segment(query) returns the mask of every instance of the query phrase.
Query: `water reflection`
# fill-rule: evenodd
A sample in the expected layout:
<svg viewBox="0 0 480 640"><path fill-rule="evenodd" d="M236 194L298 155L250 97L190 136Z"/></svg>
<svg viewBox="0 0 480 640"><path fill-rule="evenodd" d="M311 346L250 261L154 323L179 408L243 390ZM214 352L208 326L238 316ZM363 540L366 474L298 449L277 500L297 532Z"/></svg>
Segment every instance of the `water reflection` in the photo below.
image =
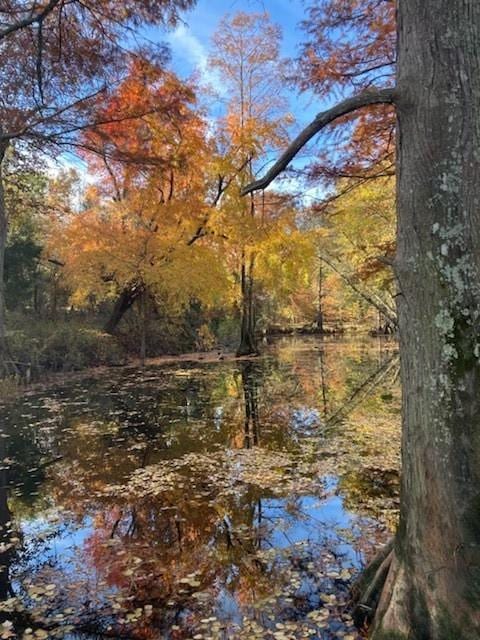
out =
<svg viewBox="0 0 480 640"><path fill-rule="evenodd" d="M396 516L398 493L398 411L397 365L394 344L375 342L337 342L287 338L274 344L267 356L257 360L117 370L33 394L2 409L0 521L0 594L4 602L1 621L9 637L132 638L335 638L340 633L356 638L345 604L351 579L373 546L386 539Z"/></svg>

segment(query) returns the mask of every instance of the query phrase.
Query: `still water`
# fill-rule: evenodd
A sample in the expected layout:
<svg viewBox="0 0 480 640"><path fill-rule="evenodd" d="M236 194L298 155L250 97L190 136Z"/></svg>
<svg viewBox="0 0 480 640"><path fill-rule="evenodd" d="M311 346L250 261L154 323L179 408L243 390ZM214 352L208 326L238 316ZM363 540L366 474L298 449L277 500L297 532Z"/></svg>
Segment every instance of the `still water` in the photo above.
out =
<svg viewBox="0 0 480 640"><path fill-rule="evenodd" d="M349 640L361 638L348 613L349 586L375 548L388 540L397 516L398 492L400 394L395 343L372 339L324 340L317 338L285 338L265 347L263 356L255 360L181 363L95 372L31 393L0 408L0 638L59 638L86 640L97 638L168 639L247 638Z"/></svg>

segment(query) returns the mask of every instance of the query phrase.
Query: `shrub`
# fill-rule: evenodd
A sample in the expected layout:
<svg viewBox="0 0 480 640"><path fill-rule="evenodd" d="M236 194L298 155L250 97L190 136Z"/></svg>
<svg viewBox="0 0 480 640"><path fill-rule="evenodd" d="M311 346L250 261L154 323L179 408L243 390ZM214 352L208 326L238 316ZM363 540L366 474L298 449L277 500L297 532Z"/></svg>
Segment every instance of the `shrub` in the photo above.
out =
<svg viewBox="0 0 480 640"><path fill-rule="evenodd" d="M71 371L91 367L103 365L117 366L125 363L125 354L116 338L94 329L64 325L50 335L41 349L39 356L39 363L40 367L56 371Z"/></svg>
<svg viewBox="0 0 480 640"><path fill-rule="evenodd" d="M18 380L13 377L6 377L4 378L0 378L0 403L7 402L15 398L19 391L20 387Z"/></svg>
<svg viewBox="0 0 480 640"><path fill-rule="evenodd" d="M24 372L29 372L37 379L42 370L63 371L72 371L95 366L107 365L114 366L123 364L127 361L125 351L117 338L104 333L96 328L77 321L55 321L28 318L19 314L12 314L9 318L9 326L15 329L8 332L8 343L12 358L16 362L23 381Z"/></svg>
<svg viewBox="0 0 480 640"><path fill-rule="evenodd" d="M196 335L195 346L198 351L210 351L215 348L217 341L215 336L207 324L202 324L197 330Z"/></svg>

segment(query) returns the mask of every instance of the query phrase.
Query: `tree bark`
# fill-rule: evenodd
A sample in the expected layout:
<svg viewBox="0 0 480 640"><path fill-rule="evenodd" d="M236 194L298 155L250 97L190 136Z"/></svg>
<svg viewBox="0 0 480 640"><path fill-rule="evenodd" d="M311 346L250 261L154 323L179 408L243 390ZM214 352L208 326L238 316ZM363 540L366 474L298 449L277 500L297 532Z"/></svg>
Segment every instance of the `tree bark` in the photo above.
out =
<svg viewBox="0 0 480 640"><path fill-rule="evenodd" d="M146 290L144 290L140 298L141 307L140 312L140 335L140 362L142 367L144 367L146 362L147 342L147 304L148 298Z"/></svg>
<svg viewBox="0 0 480 640"><path fill-rule="evenodd" d="M401 347L401 376L403 388L403 465L400 525L395 544L394 555L379 604L372 633L374 639L405 638L423 640L471 639L480 637L480 337L478 331L480 312L480 7L478 0L401 0L399 4L398 121L398 248L394 266L401 294L397 297Z"/></svg>

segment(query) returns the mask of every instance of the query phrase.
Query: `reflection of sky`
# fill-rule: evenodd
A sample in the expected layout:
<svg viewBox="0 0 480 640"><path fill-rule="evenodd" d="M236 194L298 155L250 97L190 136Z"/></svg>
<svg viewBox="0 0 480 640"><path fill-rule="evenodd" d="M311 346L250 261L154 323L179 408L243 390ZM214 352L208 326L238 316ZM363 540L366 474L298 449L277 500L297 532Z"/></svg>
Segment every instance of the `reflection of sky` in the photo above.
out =
<svg viewBox="0 0 480 640"><path fill-rule="evenodd" d="M30 557L30 551L34 551L33 546L36 540L44 538L45 542L40 555L32 554L32 562L36 567L43 563L54 565L65 574L73 570L72 562L76 559L78 551L82 549L86 541L91 535L94 529L93 519L87 515L80 524L53 524L41 516L21 523L21 529L24 536L26 548L26 558Z"/></svg>
<svg viewBox="0 0 480 640"><path fill-rule="evenodd" d="M319 411L313 407L299 407L293 411L291 425L294 430L302 433L315 432L317 427L321 424L321 420Z"/></svg>
<svg viewBox="0 0 480 640"><path fill-rule="evenodd" d="M39 460L50 460L51 425L55 425L55 451L72 469L73 478L82 468L92 482L116 483L146 462L142 452L145 444L151 452L148 464L170 457L178 458L191 451L211 453L217 448L230 447L231 433L244 434L245 400L243 386L232 384L240 380L236 364L225 363L213 366L198 367L187 376L188 364L174 372L152 368L141 374L133 369L112 372L95 380L76 382L56 391L56 401L51 403L52 390L22 403L20 417L15 411L15 405L10 406L6 423L19 442L19 455L30 458L29 473L37 473ZM338 492L337 479L332 477L319 479L323 497L291 495L287 498L272 498L272 492L259 490L248 504L249 527L254 528L259 518L261 526L258 532L264 552L273 548L279 557L293 555L320 558L324 550L334 549L346 566L359 567L362 559L344 536L351 532L354 539L362 537L362 527L372 523L345 510ZM262 361L253 372L259 406L258 416L261 445L280 452L305 436L322 434L318 396L314 389L297 384L297 365L310 376L318 364L315 342L289 340L290 351L275 359ZM92 501L83 500L84 510L78 521L66 511L52 509L33 519L17 517L21 522L26 549L12 575L34 578L43 565L58 571L60 584L73 583L72 574L79 568L82 579L90 583L106 569L104 565L96 571L88 542L96 527L95 512L100 506L92 493ZM233 556L221 553L211 561L221 567L213 588L217 595L216 604L219 613L231 620L238 620L240 600L236 601L236 575L245 570L237 556L238 545ZM377 351L366 349L361 358L350 360L342 346L331 343L336 361L346 357L345 381L336 401L341 404L352 395L352 385L362 381L377 365ZM241 491L229 502L231 528L246 518L238 511L247 508ZM55 466L49 464L39 506L52 503L48 475ZM212 531L207 530L205 544L210 547L224 539L212 525ZM313 591L320 592L319 583L303 577L309 599ZM188 394L191 418L186 420L185 400ZM44 428L49 429L49 438L44 442L41 436ZM109 461L103 473L101 465L102 459ZM88 397L88 407L77 400ZM84 466L75 467L76 455ZM35 415L25 414L25 404ZM253 513L256 500L262 507ZM387 403L383 410L388 413L392 408ZM108 508L117 501L112 495ZM39 452L34 448L40 441L42 446ZM82 490L88 493L88 482Z"/></svg>
<svg viewBox="0 0 480 640"><path fill-rule="evenodd" d="M285 551L290 558L308 555L318 559L322 550L334 550L335 557L342 559L342 565L358 568L362 567L363 559L351 544L342 539L341 530L348 530L355 535L359 521L358 517L345 510L342 499L336 495L331 495L325 499L311 496L298 497L293 500L270 498L261 500L254 517L260 526L266 525L268 532L263 538L262 548L266 550L275 549L285 558ZM231 565L225 584L217 584L215 615L223 620L241 624L243 614L235 595L228 587L229 583L238 576L238 566ZM304 571L300 575L300 583L296 590L297 595L308 599L313 610L321 606L319 583L311 572ZM337 485L336 478L324 478L326 491L334 492ZM272 592L276 586L272 582Z"/></svg>
<svg viewBox="0 0 480 640"><path fill-rule="evenodd" d="M336 551L358 567L359 559L351 546L342 542L338 530L343 529L354 530L358 518L344 509L342 499L336 495L331 495L336 485L336 479L326 477L325 484L330 496L324 499L312 496L295 497L291 499L277 498L261 498L261 518L257 512L256 516L261 524L266 523L268 530L268 548L285 549L300 542L316 545L336 545ZM21 522L21 527L25 542L25 556L32 568L46 564L57 567L65 576L71 572L80 552L94 531L94 516L85 515L81 523L52 524L49 520L41 516ZM40 547L41 551L33 546L39 538L45 541Z"/></svg>
<svg viewBox="0 0 480 640"><path fill-rule="evenodd" d="M336 551L350 561L354 566L358 566L360 560L352 547L341 540L339 529L354 530L358 518L344 509L342 499L338 496L332 496L320 501L318 497L304 496L295 499L293 514L289 508L289 502L284 499L274 499L262 500L262 517L270 523L275 523L269 535L269 544L276 548L283 549L301 542L316 545L330 546L335 545Z"/></svg>

